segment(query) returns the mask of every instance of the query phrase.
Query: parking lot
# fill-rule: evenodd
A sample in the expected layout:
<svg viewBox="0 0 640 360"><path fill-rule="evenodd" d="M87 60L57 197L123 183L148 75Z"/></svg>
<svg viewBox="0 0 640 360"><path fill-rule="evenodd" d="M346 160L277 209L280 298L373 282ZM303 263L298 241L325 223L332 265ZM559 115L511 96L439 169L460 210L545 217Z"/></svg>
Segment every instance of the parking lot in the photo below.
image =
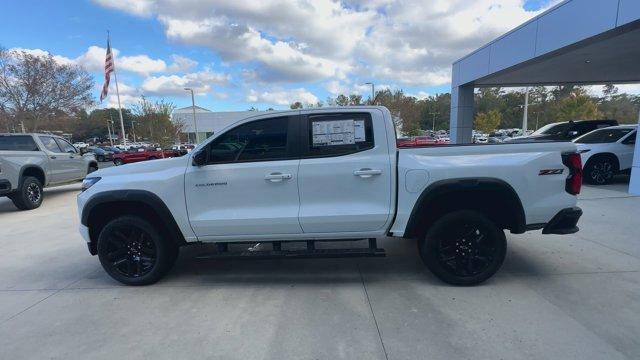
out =
<svg viewBox="0 0 640 360"><path fill-rule="evenodd" d="M206 248L198 246L183 249L175 268L164 281L150 287L123 287L105 274L96 257L91 257L77 231L78 221L75 201L80 185L47 189L42 208L26 212L17 211L8 199L0 198L0 359L84 358L93 359L141 358L298 359L640 359L640 239L635 222L640 218L640 197L632 197L626 193L628 177L610 186L583 188L579 205L585 210L578 234L567 236L543 236L538 232L509 236L509 253L501 271L482 286L467 288L447 286L434 278L419 261L414 242L390 239L381 243L388 253L387 258L237 261L206 261L193 258Z"/></svg>

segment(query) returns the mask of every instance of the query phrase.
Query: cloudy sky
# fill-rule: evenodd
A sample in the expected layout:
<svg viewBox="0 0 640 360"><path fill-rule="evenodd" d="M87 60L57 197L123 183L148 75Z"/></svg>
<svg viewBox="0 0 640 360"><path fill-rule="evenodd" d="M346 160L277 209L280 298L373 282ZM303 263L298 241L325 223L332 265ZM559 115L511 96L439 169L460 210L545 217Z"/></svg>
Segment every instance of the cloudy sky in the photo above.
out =
<svg viewBox="0 0 640 360"><path fill-rule="evenodd" d="M111 31L122 100L127 104L137 101L140 95L168 99L178 106L189 106L191 100L184 87L195 88L197 105L214 110L245 110L249 108L286 108L291 101L312 103L340 93L359 93L368 96L370 89L364 83L373 82L379 87L399 88L417 97L449 91L450 66L453 61L555 4L558 0L342 0L95 0L62 2L23 0L3 3L3 19L0 23L0 47L22 49L38 54L51 53L59 62L80 64L93 74L96 80L95 98L99 97L106 44L106 29ZM115 105L115 98L111 96L101 106ZM115 93L112 80L111 94Z"/></svg>

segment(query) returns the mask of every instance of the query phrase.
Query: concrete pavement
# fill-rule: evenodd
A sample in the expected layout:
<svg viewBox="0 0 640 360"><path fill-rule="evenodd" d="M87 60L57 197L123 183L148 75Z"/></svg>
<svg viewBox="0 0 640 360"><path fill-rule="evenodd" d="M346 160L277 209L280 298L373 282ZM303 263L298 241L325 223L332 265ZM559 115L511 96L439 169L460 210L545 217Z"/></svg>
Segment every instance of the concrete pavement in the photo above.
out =
<svg viewBox="0 0 640 360"><path fill-rule="evenodd" d="M202 247L185 248L169 277L154 286L137 288L121 286L103 272L96 257L90 256L76 229L78 224L75 201L79 185L48 189L41 209L19 213L7 199L0 199L0 359L113 359L117 358L140 359L213 358L228 359L640 359L640 245L636 222L640 219L640 198L627 195L625 182L603 187L584 187L579 205L584 209L580 233L568 236L543 236L538 232L509 236L509 252L502 270L484 285L471 288L452 287L439 282L422 266L412 241L389 239L382 242L389 255L381 259L337 259L246 261L204 261L193 259Z"/></svg>

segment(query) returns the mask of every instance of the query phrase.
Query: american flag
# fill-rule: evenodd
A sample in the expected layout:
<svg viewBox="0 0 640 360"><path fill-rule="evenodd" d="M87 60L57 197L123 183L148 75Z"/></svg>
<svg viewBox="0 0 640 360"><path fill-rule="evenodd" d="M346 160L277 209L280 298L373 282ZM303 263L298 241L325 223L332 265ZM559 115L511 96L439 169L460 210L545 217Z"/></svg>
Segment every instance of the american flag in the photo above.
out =
<svg viewBox="0 0 640 360"><path fill-rule="evenodd" d="M100 97L100 101L107 97L109 86L111 73L114 71L114 66L113 57L110 44L110 40L108 40L107 45L107 49L105 61L105 73L104 75L105 79Z"/></svg>

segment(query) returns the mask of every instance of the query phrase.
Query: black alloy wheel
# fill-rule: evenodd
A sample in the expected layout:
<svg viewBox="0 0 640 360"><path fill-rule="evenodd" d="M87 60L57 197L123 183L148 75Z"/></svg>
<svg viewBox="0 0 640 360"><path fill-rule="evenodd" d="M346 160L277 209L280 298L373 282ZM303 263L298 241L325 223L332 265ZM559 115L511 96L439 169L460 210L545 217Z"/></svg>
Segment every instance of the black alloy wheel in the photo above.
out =
<svg viewBox="0 0 640 360"><path fill-rule="evenodd" d="M106 272L114 279L128 285L144 285L154 283L164 276L172 267L178 253L177 246L159 232L154 225L139 217L131 216L122 216L111 221L104 227L99 236L98 243L98 255L101 263Z"/></svg>
<svg viewBox="0 0 640 360"><path fill-rule="evenodd" d="M590 184L599 185L603 185L607 184L611 182L614 176L617 171L617 166L615 162L609 157L598 157L598 158L590 160L585 168L586 179Z"/></svg>
<svg viewBox="0 0 640 360"><path fill-rule="evenodd" d="M433 223L423 240L419 242L420 255L427 266L437 277L448 283L456 285L476 285L488 279L502 266L506 253L506 239L503 231L481 213L471 210L463 210L446 214Z"/></svg>
<svg viewBox="0 0 640 360"><path fill-rule="evenodd" d="M42 203L44 194L43 193L43 187L41 182L37 178L30 176L26 176L22 181L17 191L8 195L16 207L21 210L31 210L40 207Z"/></svg>

